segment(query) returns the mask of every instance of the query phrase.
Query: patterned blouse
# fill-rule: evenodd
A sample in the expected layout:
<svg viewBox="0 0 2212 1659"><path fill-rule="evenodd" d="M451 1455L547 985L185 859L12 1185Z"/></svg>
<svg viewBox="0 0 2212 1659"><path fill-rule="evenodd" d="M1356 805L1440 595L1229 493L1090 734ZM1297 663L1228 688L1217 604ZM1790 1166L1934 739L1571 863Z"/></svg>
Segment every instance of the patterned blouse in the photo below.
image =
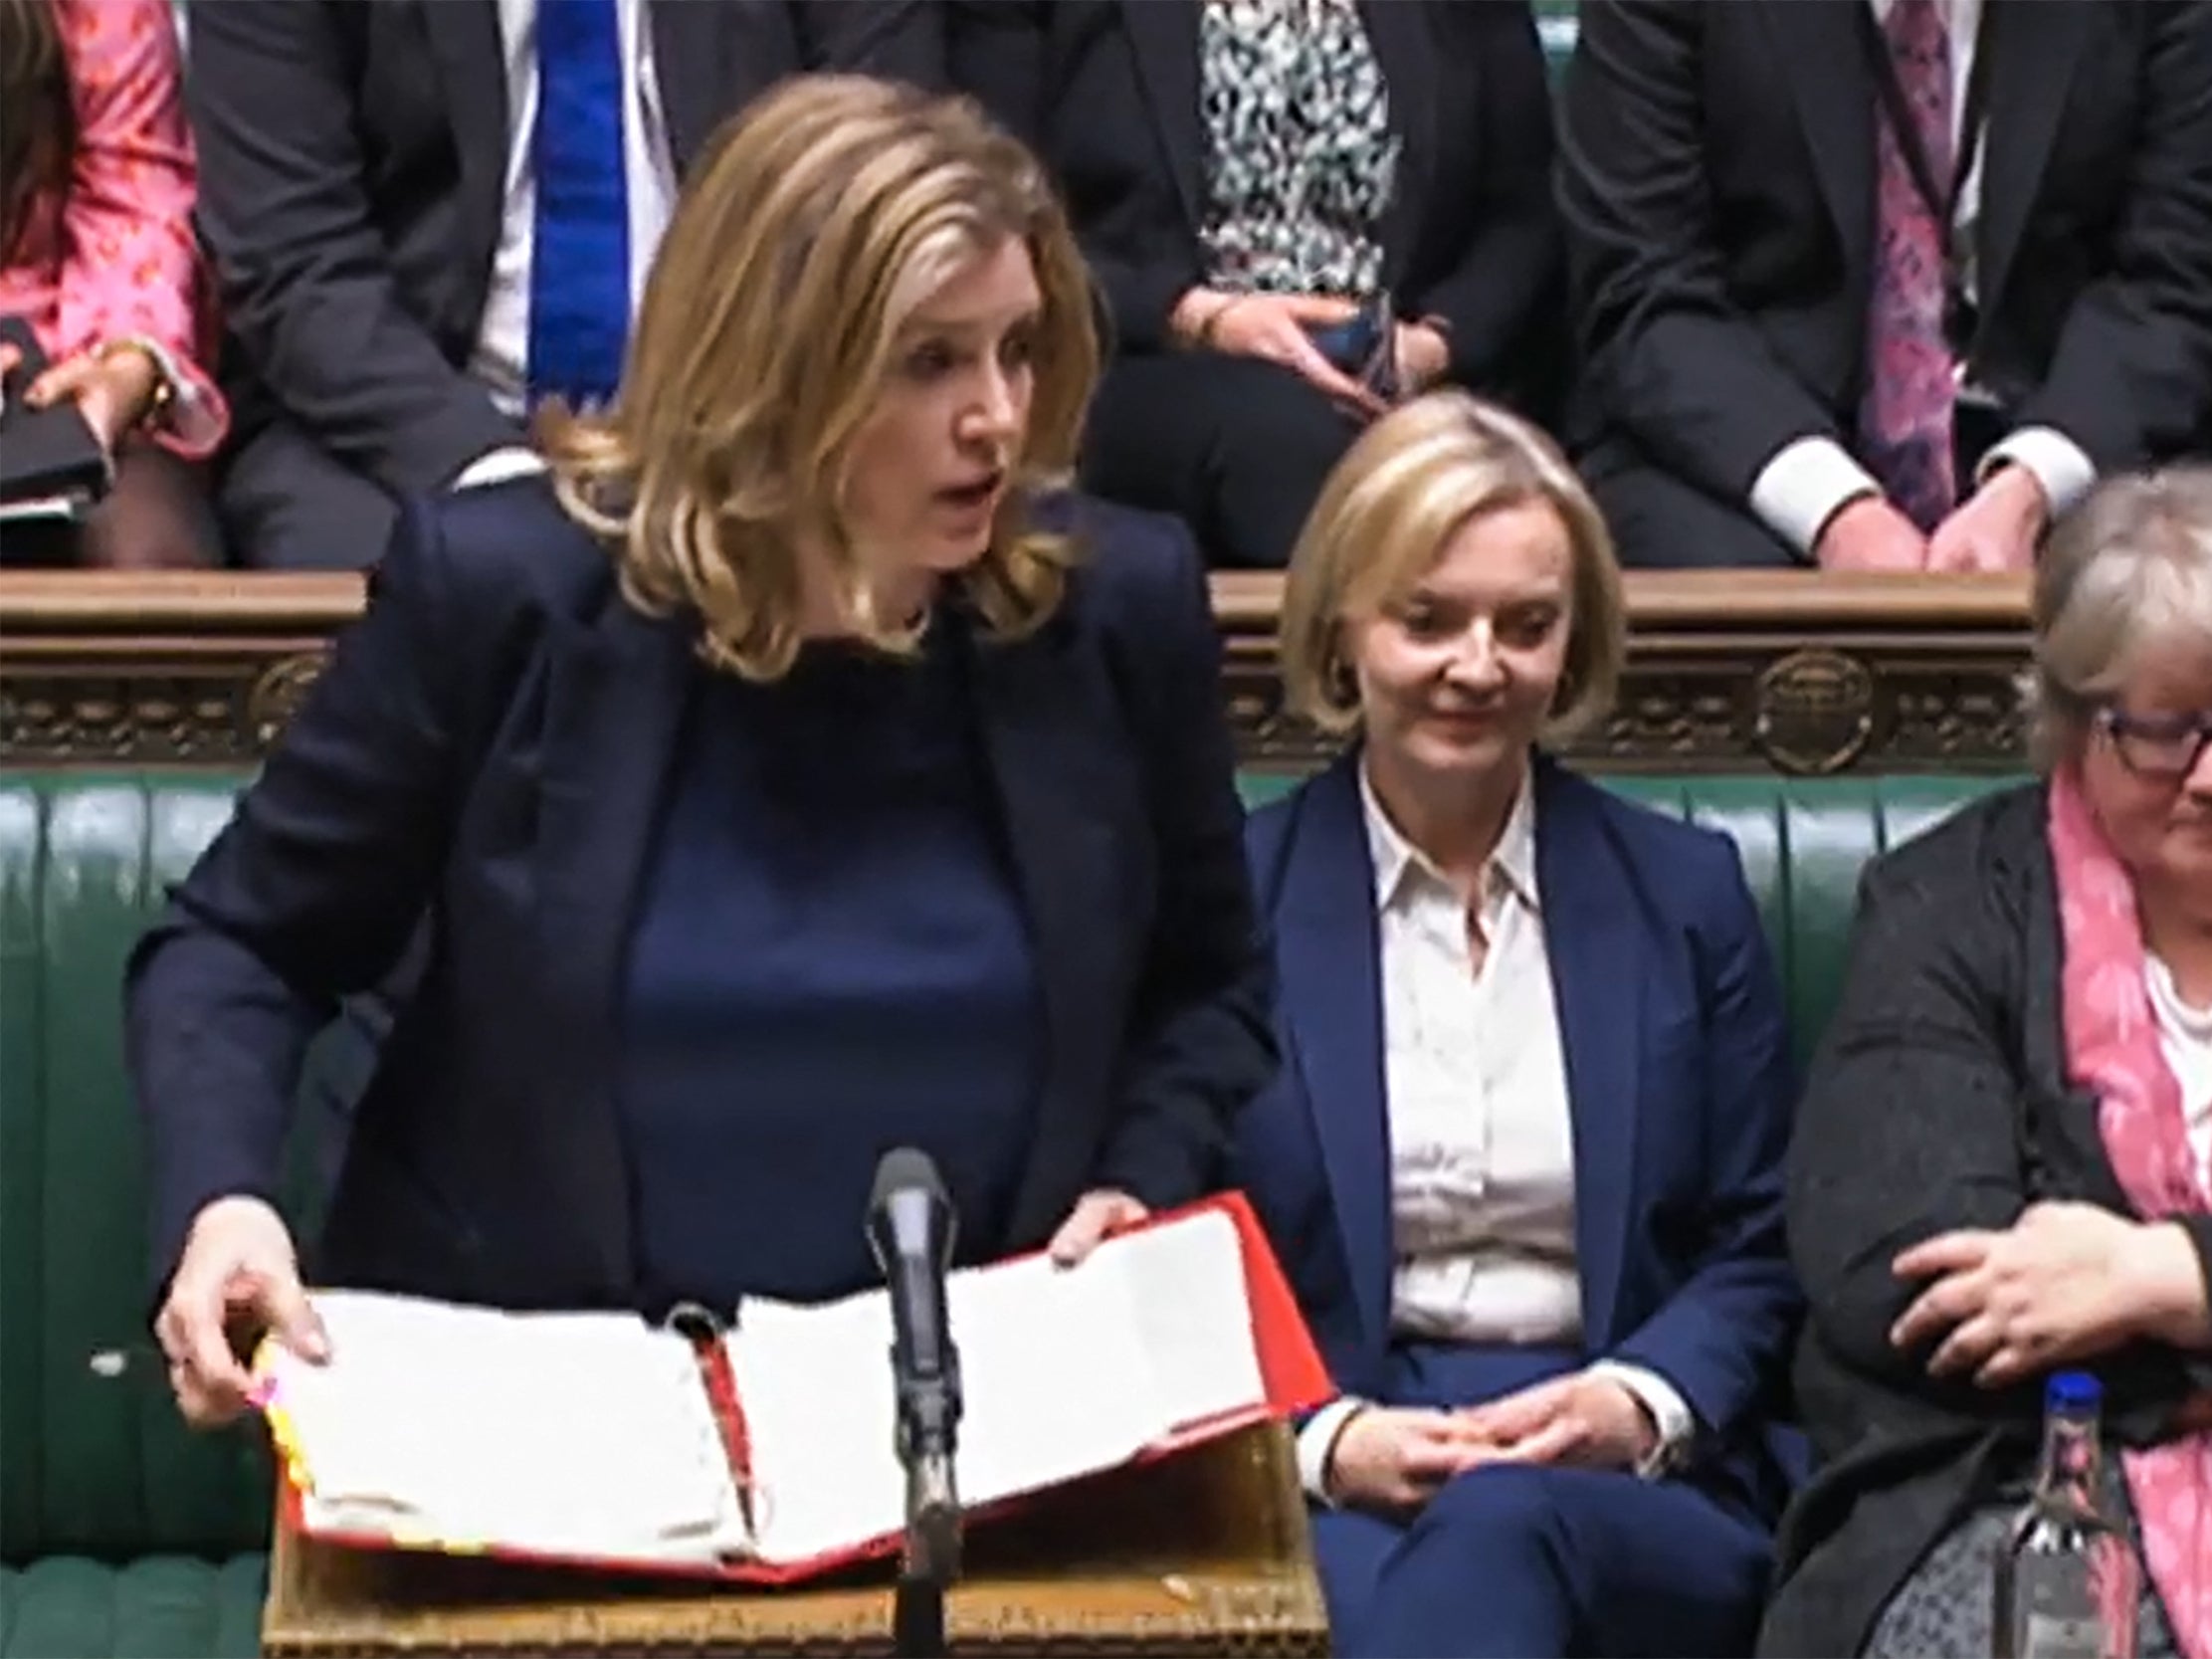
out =
<svg viewBox="0 0 2212 1659"><path fill-rule="evenodd" d="M1228 291L1322 294L1364 300L1380 286L1383 252L1375 231L1392 196L1400 145L1390 125L1387 86L1352 0L1205 0L1201 11L1200 78L1206 199L1201 244L1208 285Z"/></svg>

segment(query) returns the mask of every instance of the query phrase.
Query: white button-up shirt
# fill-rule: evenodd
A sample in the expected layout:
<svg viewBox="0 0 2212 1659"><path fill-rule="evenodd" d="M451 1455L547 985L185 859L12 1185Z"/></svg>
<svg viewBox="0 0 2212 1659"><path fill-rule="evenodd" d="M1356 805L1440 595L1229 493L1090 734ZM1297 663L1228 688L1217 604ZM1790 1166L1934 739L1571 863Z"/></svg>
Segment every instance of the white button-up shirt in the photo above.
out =
<svg viewBox="0 0 2212 1659"><path fill-rule="evenodd" d="M2160 1036L2162 1056L2179 1087L2189 1144L2199 1181L2212 1184L2212 1009L2195 1007L2183 1000L2166 963L2154 954L2145 958L2150 1004Z"/></svg>

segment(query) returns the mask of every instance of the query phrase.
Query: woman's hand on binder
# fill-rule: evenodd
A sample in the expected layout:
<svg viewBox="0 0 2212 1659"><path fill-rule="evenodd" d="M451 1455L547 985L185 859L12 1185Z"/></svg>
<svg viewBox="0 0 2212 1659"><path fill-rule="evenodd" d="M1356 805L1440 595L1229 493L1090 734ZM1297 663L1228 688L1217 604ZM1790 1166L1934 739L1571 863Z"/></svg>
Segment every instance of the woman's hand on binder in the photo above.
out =
<svg viewBox="0 0 2212 1659"><path fill-rule="evenodd" d="M1150 1215L1147 1206L1127 1193L1113 1189L1096 1189L1081 1196L1049 1243L1048 1254L1059 1266L1072 1267L1084 1260L1104 1239L1116 1232L1141 1224Z"/></svg>
<svg viewBox="0 0 2212 1659"><path fill-rule="evenodd" d="M169 1380L182 1414L195 1426L211 1426L233 1420L247 1409L253 1379L233 1338L243 1338L249 1347L268 1333L310 1361L327 1356L327 1341L300 1278L294 1242L280 1214L263 1199L233 1195L210 1202L196 1215L154 1330L168 1363Z"/></svg>

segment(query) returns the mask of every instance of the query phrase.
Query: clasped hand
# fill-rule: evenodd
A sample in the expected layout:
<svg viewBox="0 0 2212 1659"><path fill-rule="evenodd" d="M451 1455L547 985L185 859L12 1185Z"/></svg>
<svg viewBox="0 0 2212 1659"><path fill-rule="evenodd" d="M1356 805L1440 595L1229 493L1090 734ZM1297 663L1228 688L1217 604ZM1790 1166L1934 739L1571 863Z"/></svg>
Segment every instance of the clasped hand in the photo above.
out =
<svg viewBox="0 0 2212 1659"><path fill-rule="evenodd" d="M1534 1385L1488 1404L1454 1410L1365 1407L1341 1429L1329 1459L1328 1488L1335 1501L1362 1508L1396 1510L1419 1506L1456 1475L1492 1462L1626 1471L1637 1469L1656 1447L1659 1432L1649 1413L1626 1386L1610 1376L1583 1371Z"/></svg>
<svg viewBox="0 0 2212 1659"><path fill-rule="evenodd" d="M1902 1279L1927 1282L1890 1331L1891 1345L1908 1352L1935 1344L1925 1368L1937 1377L1967 1377L1983 1388L2005 1387L2046 1369L2114 1349L2138 1336L2163 1336L2170 1321L2187 1318L2188 1282L2197 1274L2188 1239L2177 1227L2140 1224L2090 1203L2048 1201L2032 1204L2006 1229L1958 1229L1926 1240L1898 1255L1892 1269Z"/></svg>
<svg viewBox="0 0 2212 1659"><path fill-rule="evenodd" d="M1380 415L1388 406L1371 389L1330 363L1313 341L1309 328L1339 325L1355 317L1359 309L1349 301L1331 297L1259 293L1228 294L1202 289L1190 291L1179 304L1176 326L1189 335L1197 335L1202 323L1206 343L1216 351L1268 360L1295 372L1341 407L1366 418ZM1392 342L1400 384L1405 395L1411 396L1440 382L1449 370L1449 345L1440 331L1425 322L1396 322Z"/></svg>
<svg viewBox="0 0 2212 1659"><path fill-rule="evenodd" d="M2050 515L2041 485L2025 467L2013 465L1998 469L1927 536L1882 496L1863 496L1839 510L1821 532L1814 559L1821 568L1881 571L1995 572L2029 570Z"/></svg>

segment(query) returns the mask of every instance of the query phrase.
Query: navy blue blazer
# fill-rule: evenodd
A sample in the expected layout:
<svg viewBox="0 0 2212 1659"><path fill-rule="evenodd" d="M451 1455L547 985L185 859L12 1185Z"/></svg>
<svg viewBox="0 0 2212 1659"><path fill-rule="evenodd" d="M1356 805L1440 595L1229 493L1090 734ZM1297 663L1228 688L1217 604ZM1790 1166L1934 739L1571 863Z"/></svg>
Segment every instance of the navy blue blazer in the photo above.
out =
<svg viewBox="0 0 2212 1659"><path fill-rule="evenodd" d="M1567 1073L1574 1149L1576 1253L1588 1354L1646 1365L1675 1384L1701 1425L1694 1470L1772 1523L1796 1456L1767 1442L1801 1306L1783 1238L1783 1173L1793 1083L1780 989L1732 842L1621 800L1539 755L1534 773L1538 882ZM1377 918L1354 752L1251 820L1246 837L1260 906L1277 933L1283 1070L1241 1119L1235 1169L1276 1244L1336 1384L1345 1392L1382 1397L1394 1264Z"/></svg>
<svg viewBox="0 0 2212 1659"><path fill-rule="evenodd" d="M637 1289L629 1187L614 1095L627 936L694 669L690 624L643 615L620 598L610 557L531 480L409 506L357 622L227 825L133 954L126 985L129 1064L151 1137L153 1270L165 1281L193 1213L214 1196L273 1192L302 1051L341 995L377 984L427 915L427 955L359 1109L313 1269L326 1281L514 1307L629 1305ZM1272 972L1254 921L1204 573L1186 532L1174 521L1094 503L1045 503L1089 550L1057 614L1029 637L999 644L954 616L971 668L1017 886L1030 926L1047 1029L1035 1131L1009 1227L1015 1244L1041 1243L1087 1187L1121 1186L1154 1206L1188 1200L1218 1181L1234 1114L1273 1071Z"/></svg>

